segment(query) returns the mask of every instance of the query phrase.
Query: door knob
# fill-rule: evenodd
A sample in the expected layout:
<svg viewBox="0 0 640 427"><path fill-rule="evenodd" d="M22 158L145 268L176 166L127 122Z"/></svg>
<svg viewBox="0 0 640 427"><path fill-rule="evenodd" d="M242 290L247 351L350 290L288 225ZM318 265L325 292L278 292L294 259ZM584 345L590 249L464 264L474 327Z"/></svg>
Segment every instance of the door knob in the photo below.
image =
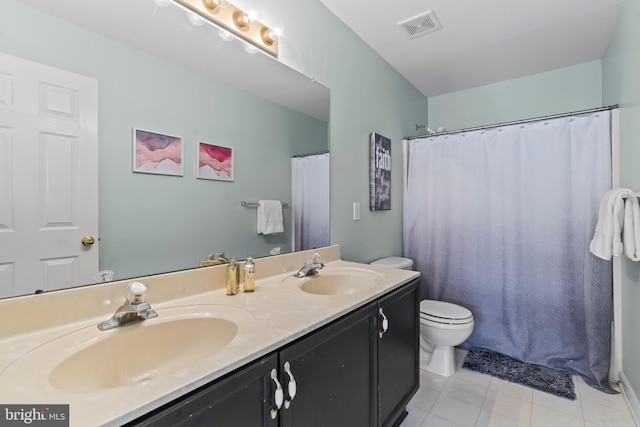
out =
<svg viewBox="0 0 640 427"><path fill-rule="evenodd" d="M88 247L92 246L95 242L95 240L93 236L87 235L82 238L81 241L84 246Z"/></svg>

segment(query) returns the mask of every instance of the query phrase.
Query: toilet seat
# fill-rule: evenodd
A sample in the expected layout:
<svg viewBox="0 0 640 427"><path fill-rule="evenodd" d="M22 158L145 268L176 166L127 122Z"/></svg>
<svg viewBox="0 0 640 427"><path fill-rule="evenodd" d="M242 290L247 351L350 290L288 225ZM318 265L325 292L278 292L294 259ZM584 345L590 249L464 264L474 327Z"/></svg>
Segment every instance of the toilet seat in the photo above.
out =
<svg viewBox="0 0 640 427"><path fill-rule="evenodd" d="M454 304L441 301L429 300L423 300L420 304L420 318L421 322L432 322L439 325L463 325L471 323L474 321L471 311L463 307Z"/></svg>

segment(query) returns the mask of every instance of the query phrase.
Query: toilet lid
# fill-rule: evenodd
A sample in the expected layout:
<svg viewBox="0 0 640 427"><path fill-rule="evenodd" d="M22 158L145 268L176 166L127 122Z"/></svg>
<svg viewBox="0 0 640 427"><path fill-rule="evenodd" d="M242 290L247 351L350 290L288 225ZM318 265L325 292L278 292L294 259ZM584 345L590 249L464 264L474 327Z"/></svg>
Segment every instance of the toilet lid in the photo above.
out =
<svg viewBox="0 0 640 427"><path fill-rule="evenodd" d="M400 269L411 269L413 265L413 260L408 258L393 256L384 258L371 262L371 265L375 265Z"/></svg>
<svg viewBox="0 0 640 427"><path fill-rule="evenodd" d="M420 313L420 323L428 323L444 325L464 325L474 323L473 317L471 317L464 319L450 319L428 315L429 314Z"/></svg>
<svg viewBox="0 0 640 427"><path fill-rule="evenodd" d="M420 313L422 318L434 318L456 320L463 320L467 321L472 317L472 313L467 309L458 305L442 301L428 300L424 300L420 302Z"/></svg>

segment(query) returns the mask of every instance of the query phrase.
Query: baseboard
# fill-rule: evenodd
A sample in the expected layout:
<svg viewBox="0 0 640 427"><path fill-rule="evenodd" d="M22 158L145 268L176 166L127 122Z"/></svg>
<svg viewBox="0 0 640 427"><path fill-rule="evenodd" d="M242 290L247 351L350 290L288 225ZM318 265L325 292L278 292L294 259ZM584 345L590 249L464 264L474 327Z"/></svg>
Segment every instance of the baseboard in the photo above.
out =
<svg viewBox="0 0 640 427"><path fill-rule="evenodd" d="M637 426L640 426L640 402L634 391L630 385L623 371L620 371L620 385L624 396L629 406L632 415Z"/></svg>

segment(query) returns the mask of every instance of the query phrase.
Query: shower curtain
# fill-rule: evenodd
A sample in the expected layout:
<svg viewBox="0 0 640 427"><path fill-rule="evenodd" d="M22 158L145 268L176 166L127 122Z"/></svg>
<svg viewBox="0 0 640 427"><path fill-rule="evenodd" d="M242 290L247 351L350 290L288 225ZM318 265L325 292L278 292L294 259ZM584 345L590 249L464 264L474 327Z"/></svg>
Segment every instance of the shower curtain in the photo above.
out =
<svg viewBox="0 0 640 427"><path fill-rule="evenodd" d="M612 278L611 264L590 254L588 248L596 224L599 199L611 187L610 112L606 111L415 140L410 145L404 227L404 254L415 261L416 268L421 272L421 297L461 304L473 312L476 328L462 347L492 350L526 362L581 375L589 385L613 394L608 382L611 330Z"/></svg>
<svg viewBox="0 0 640 427"><path fill-rule="evenodd" d="M318 155L312 155L292 159L293 181L293 205L294 227L294 247L296 251L326 246L329 244L329 175L330 171L329 164L330 157L329 153Z"/></svg>

